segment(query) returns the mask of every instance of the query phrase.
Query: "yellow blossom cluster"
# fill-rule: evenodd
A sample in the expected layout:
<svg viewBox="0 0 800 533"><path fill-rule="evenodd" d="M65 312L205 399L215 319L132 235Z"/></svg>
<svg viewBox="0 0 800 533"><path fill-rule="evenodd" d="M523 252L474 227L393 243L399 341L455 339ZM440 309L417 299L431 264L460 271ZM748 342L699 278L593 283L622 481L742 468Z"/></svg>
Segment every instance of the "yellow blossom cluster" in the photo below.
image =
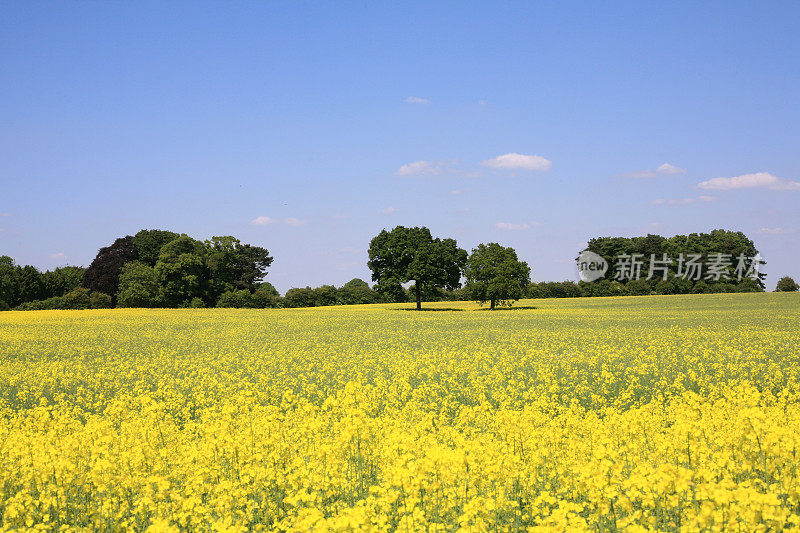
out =
<svg viewBox="0 0 800 533"><path fill-rule="evenodd" d="M517 309L488 311L468 302L430 304L437 312L415 312L400 304L275 310L121 310L0 312L0 531L800 531L800 294L724 294L710 295L523 301Z"/></svg>

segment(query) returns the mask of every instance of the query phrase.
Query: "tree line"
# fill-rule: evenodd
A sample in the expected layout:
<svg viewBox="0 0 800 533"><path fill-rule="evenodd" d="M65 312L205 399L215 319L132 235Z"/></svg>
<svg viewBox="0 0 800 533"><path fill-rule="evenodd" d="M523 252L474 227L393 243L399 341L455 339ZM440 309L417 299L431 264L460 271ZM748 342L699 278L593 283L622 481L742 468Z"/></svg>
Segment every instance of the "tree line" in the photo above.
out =
<svg viewBox="0 0 800 533"><path fill-rule="evenodd" d="M266 248L245 244L231 236L214 237L204 241L166 230L142 230L132 236L121 237L100 251L88 267L68 266L42 272L32 266L19 266L9 256L0 256L0 309L83 309L117 307L223 307L250 308L303 307L412 301L420 310L423 301L474 300L494 307L509 304L521 298L545 298L764 291L763 274L738 280L731 275L717 280L682 278L672 265L664 278L618 280L613 267L616 256L638 254L646 258L695 253L705 257L716 253L753 256L759 254L752 241L740 232L717 230L667 238L652 234L642 237L601 237L590 240L587 249L604 257L610 266L603 279L594 282L574 281L530 283L530 267L518 258L514 249L496 243L480 244L469 253L457 245L456 239L433 237L428 228L398 226L391 230L383 230L369 242L368 262L374 285L356 278L340 287L330 286L290 288L283 297L265 278L273 259ZM794 281L787 277L779 282L777 290L796 290Z"/></svg>

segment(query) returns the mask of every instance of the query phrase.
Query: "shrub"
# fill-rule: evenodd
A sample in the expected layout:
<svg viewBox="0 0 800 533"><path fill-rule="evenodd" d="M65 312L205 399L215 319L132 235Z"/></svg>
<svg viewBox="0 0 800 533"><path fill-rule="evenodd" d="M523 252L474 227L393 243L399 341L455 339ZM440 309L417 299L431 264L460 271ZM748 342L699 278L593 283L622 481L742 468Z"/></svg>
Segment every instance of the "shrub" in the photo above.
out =
<svg viewBox="0 0 800 533"><path fill-rule="evenodd" d="M112 298L108 295L97 291L91 293L90 297L89 306L92 309L107 309L113 307L113 303Z"/></svg>
<svg viewBox="0 0 800 533"><path fill-rule="evenodd" d="M216 307L221 308L248 308L255 307L251 293L245 289L241 289L242 290L227 291L222 294L217 302Z"/></svg>
<svg viewBox="0 0 800 533"><path fill-rule="evenodd" d="M284 300L285 306L293 308L304 307L312 307L316 305L316 300L314 290L309 287L304 288L292 288L287 291Z"/></svg>
<svg viewBox="0 0 800 533"><path fill-rule="evenodd" d="M648 281L644 279L636 279L628 282L625 286L627 291L629 295L647 295L651 294L652 289Z"/></svg>
<svg viewBox="0 0 800 533"><path fill-rule="evenodd" d="M271 308L282 307L282 300L277 291L272 292L271 290L262 290L260 289L253 293L251 297L252 303L252 307L261 309L266 308Z"/></svg>

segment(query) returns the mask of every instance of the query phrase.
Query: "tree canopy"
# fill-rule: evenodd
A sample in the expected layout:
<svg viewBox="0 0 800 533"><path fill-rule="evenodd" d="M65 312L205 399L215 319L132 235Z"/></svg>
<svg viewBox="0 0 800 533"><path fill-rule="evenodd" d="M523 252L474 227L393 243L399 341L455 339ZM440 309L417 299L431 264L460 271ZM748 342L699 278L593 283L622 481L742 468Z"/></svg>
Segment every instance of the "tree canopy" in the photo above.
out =
<svg viewBox="0 0 800 533"><path fill-rule="evenodd" d="M703 281L703 285L728 284L735 285L749 285L755 283L763 290L764 286L763 281L765 274L759 272L757 279L745 278L740 281L734 274L737 258L742 255L749 258L758 256L758 251L753 242L744 233L717 229L707 233L693 233L686 235L678 235L668 238L653 234L637 237L600 237L591 239L588 243L587 249L600 255L608 262L609 267L604 278L610 281L616 279L615 259L624 255L640 254L646 264L644 276L648 274L647 269L651 256L660 260L665 256L673 261L667 268L666 278L673 287L669 290L676 292L683 292L678 270L680 266L678 260L681 254L685 257L691 254L699 254L705 262L717 254L723 254L731 259L732 265L726 270L727 276L717 280L686 280L692 287L697 283ZM637 293L644 290L643 286L636 288ZM659 282L654 280L650 285L654 285Z"/></svg>
<svg viewBox="0 0 800 533"><path fill-rule="evenodd" d="M459 248L455 240L449 238L445 239L433 238L428 227L407 228L399 225L390 231L383 230L370 242L368 267L372 270L372 280L377 282L377 291L387 293L396 292L403 284L413 280L417 309L421 309L422 294L425 287L435 287L453 290L460 287L461 274L467 259L467 252Z"/></svg>
<svg viewBox="0 0 800 533"><path fill-rule="evenodd" d="M495 309L496 304L510 303L525 296L530 279L530 269L526 263L518 260L515 250L510 247L504 247L496 243L480 244L472 252L466 262L465 275L467 281L465 287L471 298L482 303L490 302L490 309Z"/></svg>
<svg viewBox="0 0 800 533"><path fill-rule="evenodd" d="M161 302L158 278L154 268L145 262L139 261L132 261L123 266L120 276L119 290L117 296L117 303L119 307L129 307L142 308L157 307Z"/></svg>
<svg viewBox="0 0 800 533"><path fill-rule="evenodd" d="M160 293L161 299L168 306L175 307L188 306L196 298L205 301L210 300L208 291L209 281L209 269L206 262L206 255L207 249L202 243L184 234L163 246L154 270L161 289Z"/></svg>
<svg viewBox="0 0 800 533"><path fill-rule="evenodd" d="M149 266L154 266L158 260L160 253L162 247L169 242L181 236L173 231L143 229L135 234L132 241L137 253L138 260Z"/></svg>
<svg viewBox="0 0 800 533"><path fill-rule="evenodd" d="M794 279L788 276L783 276L777 283L776 287L776 291L781 292L794 292L799 290L800 286L796 283Z"/></svg>
<svg viewBox="0 0 800 533"><path fill-rule="evenodd" d="M266 270L274 260L265 248L243 244L236 238L229 236L215 237L205 242L206 250L206 259L211 280L210 289L214 298L228 291L243 290L254 291L266 274Z"/></svg>

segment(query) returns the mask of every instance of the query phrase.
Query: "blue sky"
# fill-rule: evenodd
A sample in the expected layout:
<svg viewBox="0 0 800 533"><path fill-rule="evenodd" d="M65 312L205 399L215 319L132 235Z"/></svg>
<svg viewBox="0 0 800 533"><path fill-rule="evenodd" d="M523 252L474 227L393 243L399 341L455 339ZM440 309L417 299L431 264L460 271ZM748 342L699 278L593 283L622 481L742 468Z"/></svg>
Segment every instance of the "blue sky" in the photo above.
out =
<svg viewBox="0 0 800 533"><path fill-rule="evenodd" d="M431 3L115 2L25 2L0 2L0 252L41 268L90 263L98 248L142 228L170 229L201 238L229 234L268 248L276 259L267 278L280 289L369 278L365 253L372 235L396 225L427 225L435 235L455 237L464 249L493 240L514 247L531 266L535 280L577 279L573 259L591 236L689 233L721 228L747 232L766 259L769 289L784 274L800 278L800 10L798 2Z"/></svg>

